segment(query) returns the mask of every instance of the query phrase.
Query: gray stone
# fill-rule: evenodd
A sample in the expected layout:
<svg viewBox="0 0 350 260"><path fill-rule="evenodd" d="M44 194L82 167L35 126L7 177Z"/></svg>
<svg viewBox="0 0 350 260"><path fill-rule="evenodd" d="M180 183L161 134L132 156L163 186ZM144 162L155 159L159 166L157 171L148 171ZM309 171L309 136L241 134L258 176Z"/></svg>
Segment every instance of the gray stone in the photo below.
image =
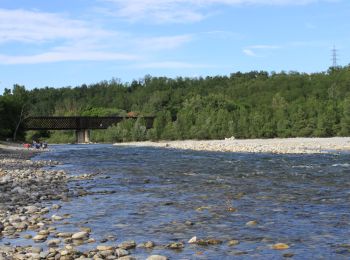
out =
<svg viewBox="0 0 350 260"><path fill-rule="evenodd" d="M149 256L146 260L167 260L169 259L165 256L159 255L153 255Z"/></svg>
<svg viewBox="0 0 350 260"><path fill-rule="evenodd" d="M80 231L82 232L78 232L72 235L72 239L87 239L89 237L89 233L88 233L84 231Z"/></svg>
<svg viewBox="0 0 350 260"><path fill-rule="evenodd" d="M25 207L25 208L28 214L29 213L30 214L35 213L39 211L38 207L34 206L29 206Z"/></svg>
<svg viewBox="0 0 350 260"><path fill-rule="evenodd" d="M47 246L52 247L57 247L61 242L61 240L59 239L53 239L51 241L50 239L47 243Z"/></svg>
<svg viewBox="0 0 350 260"><path fill-rule="evenodd" d="M119 249L116 249L115 253L118 257L118 258L129 255L130 253L126 250L121 248L117 248Z"/></svg>
<svg viewBox="0 0 350 260"><path fill-rule="evenodd" d="M118 260L136 260L136 258L131 256L126 256L118 258Z"/></svg>
<svg viewBox="0 0 350 260"><path fill-rule="evenodd" d="M125 241L118 245L119 248L126 249L126 250L131 249L136 247L136 242L132 240L128 241Z"/></svg>

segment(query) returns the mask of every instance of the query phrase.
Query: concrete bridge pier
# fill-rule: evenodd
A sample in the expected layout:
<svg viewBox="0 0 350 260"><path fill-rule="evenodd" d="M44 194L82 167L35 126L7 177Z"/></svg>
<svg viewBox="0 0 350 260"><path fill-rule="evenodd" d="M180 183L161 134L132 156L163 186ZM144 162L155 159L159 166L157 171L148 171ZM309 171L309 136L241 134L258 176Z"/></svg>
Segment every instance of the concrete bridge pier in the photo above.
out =
<svg viewBox="0 0 350 260"><path fill-rule="evenodd" d="M90 130L86 129L82 129L84 130L76 130L76 143L90 143Z"/></svg>

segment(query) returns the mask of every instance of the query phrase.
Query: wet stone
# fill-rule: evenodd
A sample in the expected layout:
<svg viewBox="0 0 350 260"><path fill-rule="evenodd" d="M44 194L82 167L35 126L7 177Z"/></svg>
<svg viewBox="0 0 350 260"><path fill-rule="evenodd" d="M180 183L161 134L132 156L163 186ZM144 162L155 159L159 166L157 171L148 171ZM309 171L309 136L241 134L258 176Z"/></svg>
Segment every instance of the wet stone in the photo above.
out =
<svg viewBox="0 0 350 260"><path fill-rule="evenodd" d="M165 256L159 255L153 255L149 256L146 260L167 260L169 259Z"/></svg>
<svg viewBox="0 0 350 260"><path fill-rule="evenodd" d="M248 226L255 226L259 223L257 221L253 220L254 221L249 221L245 224Z"/></svg>
<svg viewBox="0 0 350 260"><path fill-rule="evenodd" d="M137 245L138 248L144 248L149 249L154 247L155 245L153 241L148 241Z"/></svg>
<svg viewBox="0 0 350 260"><path fill-rule="evenodd" d="M65 232L61 232L57 234L58 237L67 238L71 238L73 234L74 233Z"/></svg>
<svg viewBox="0 0 350 260"><path fill-rule="evenodd" d="M104 238L100 240L100 243L104 243L108 242L108 239L106 238Z"/></svg>
<svg viewBox="0 0 350 260"><path fill-rule="evenodd" d="M240 242L237 240L231 240L229 241L228 242L228 246L234 246L239 244Z"/></svg>
<svg viewBox="0 0 350 260"><path fill-rule="evenodd" d="M180 249L184 248L184 244L181 242L175 242L171 243L167 245L166 244L166 248L173 249Z"/></svg>
<svg viewBox="0 0 350 260"><path fill-rule="evenodd" d="M37 235L33 237L33 240L36 242L42 242L46 240L47 238L47 236L45 235Z"/></svg>
<svg viewBox="0 0 350 260"><path fill-rule="evenodd" d="M97 250L100 251L113 250L116 248L112 246L99 245L98 247L97 245Z"/></svg>
<svg viewBox="0 0 350 260"><path fill-rule="evenodd" d="M118 258L129 255L130 253L126 250L121 248L117 248L119 249L116 249L115 253L118 257Z"/></svg>
<svg viewBox="0 0 350 260"><path fill-rule="evenodd" d="M51 239L53 240L49 240L47 243L48 246L51 247L57 247L61 242L61 240L59 239Z"/></svg>
<svg viewBox="0 0 350 260"><path fill-rule="evenodd" d="M284 250L289 248L290 247L286 244L284 243L277 243L273 245L272 244L272 249L279 250Z"/></svg>
<svg viewBox="0 0 350 260"><path fill-rule="evenodd" d="M295 256L294 255L293 253L287 253L283 254L283 257L287 258L291 258Z"/></svg>
<svg viewBox="0 0 350 260"><path fill-rule="evenodd" d="M136 246L136 242L132 240L128 241L125 241L119 244L118 247L124 249L128 250L129 249L135 248Z"/></svg>
<svg viewBox="0 0 350 260"><path fill-rule="evenodd" d="M74 233L71 238L74 240L85 239L87 239L89 237L89 233L84 231L82 231L80 232Z"/></svg>
<svg viewBox="0 0 350 260"><path fill-rule="evenodd" d="M131 256L126 256L118 258L118 260L136 260L136 258Z"/></svg>
<svg viewBox="0 0 350 260"><path fill-rule="evenodd" d="M198 241L196 236L192 237L188 242L188 243L193 244L197 243L197 241Z"/></svg>

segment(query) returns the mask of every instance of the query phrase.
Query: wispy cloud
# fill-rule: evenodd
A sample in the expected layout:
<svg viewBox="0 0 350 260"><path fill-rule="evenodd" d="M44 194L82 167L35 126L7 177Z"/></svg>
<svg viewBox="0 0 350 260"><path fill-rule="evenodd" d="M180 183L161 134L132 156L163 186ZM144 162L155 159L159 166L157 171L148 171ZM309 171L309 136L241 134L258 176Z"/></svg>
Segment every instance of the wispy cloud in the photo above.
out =
<svg viewBox="0 0 350 260"><path fill-rule="evenodd" d="M281 47L283 46L273 45L251 45L253 46L248 46L243 49L243 53L247 55L247 56L256 57L262 57L266 56L268 51L279 49L283 48Z"/></svg>
<svg viewBox="0 0 350 260"><path fill-rule="evenodd" d="M337 1L335 0L161 0L163 1L155 0L99 0L101 1L114 4L114 8L109 10L105 9L105 12L119 17L131 21L148 20L157 23L165 23L163 22L177 23L198 22L209 16L214 12L213 7L243 5L277 5L281 6L288 5L303 5L320 2L328 1Z"/></svg>
<svg viewBox="0 0 350 260"><path fill-rule="evenodd" d="M16 55L0 54L0 64L30 64L69 61L80 61L123 60L136 59L134 55L124 53L108 48L105 43L106 39L119 37L118 33L99 28L92 24L85 21L72 19L61 14L42 12L37 11L0 9L0 45L6 45L8 48L13 43L18 43L27 46L40 46L41 53L25 54L17 53Z"/></svg>
<svg viewBox="0 0 350 260"><path fill-rule="evenodd" d="M47 63L67 61L97 61L132 60L138 59L138 57L131 55L105 52L91 51L84 51L82 52L47 52L36 55L16 56L4 55L0 55L0 64L30 64Z"/></svg>
<svg viewBox="0 0 350 260"><path fill-rule="evenodd" d="M0 9L0 46L4 46L3 50L7 50L7 54L0 50L0 64L31 64L70 61L116 61L137 60L142 59L142 53L154 52L178 48L192 40L193 35L180 35L141 37L137 35L104 29L99 27L94 23L82 20L72 19L63 14L24 10L16 10ZM22 52L16 51L14 55L9 49L14 42L29 47L35 46L36 52L30 53L28 48L22 48Z"/></svg>
<svg viewBox="0 0 350 260"><path fill-rule="evenodd" d="M111 32L98 28L86 22L78 20L71 19L62 15L58 14L24 10L16 10L0 9L0 43L13 42L13 41L33 43L41 43L58 39L74 41L73 40L89 39L107 37L111 35Z"/></svg>
<svg viewBox="0 0 350 260"><path fill-rule="evenodd" d="M255 52L253 50L249 49L245 49L247 48L243 49L243 53L247 55L248 56L254 57L257 56Z"/></svg>

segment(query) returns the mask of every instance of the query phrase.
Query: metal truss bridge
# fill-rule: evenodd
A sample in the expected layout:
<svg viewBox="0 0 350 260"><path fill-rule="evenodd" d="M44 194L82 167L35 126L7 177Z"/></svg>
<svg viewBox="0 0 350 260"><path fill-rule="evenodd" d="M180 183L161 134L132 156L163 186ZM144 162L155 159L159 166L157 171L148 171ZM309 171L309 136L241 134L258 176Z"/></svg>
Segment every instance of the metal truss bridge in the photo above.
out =
<svg viewBox="0 0 350 260"><path fill-rule="evenodd" d="M50 116L46 117L29 117L24 120L23 125L24 130L76 130L77 143L85 143L89 142L89 130L94 129L105 129L124 120L136 120L140 118L144 120L147 129L152 128L153 124L154 117L150 116L117 116L97 117L75 116L62 117L60 116Z"/></svg>

